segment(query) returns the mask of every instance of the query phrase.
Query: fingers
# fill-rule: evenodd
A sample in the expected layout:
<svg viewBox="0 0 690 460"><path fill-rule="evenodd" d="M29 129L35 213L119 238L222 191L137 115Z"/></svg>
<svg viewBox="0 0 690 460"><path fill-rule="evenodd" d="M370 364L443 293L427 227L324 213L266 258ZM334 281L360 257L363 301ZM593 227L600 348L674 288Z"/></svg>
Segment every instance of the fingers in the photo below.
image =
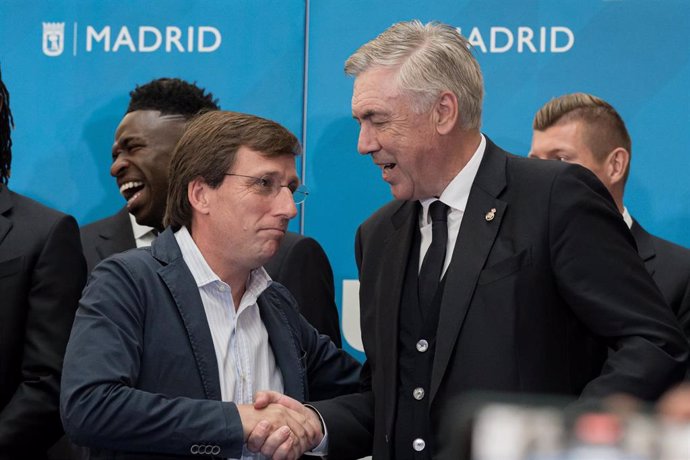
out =
<svg viewBox="0 0 690 460"><path fill-rule="evenodd" d="M301 411L303 407L302 403L283 394L273 391L260 391L255 394L254 403L254 408L258 410L266 407L270 404L279 404L295 411Z"/></svg>
<svg viewBox="0 0 690 460"><path fill-rule="evenodd" d="M295 418L300 428L288 422L288 424L295 434L309 445L308 450L319 444L323 436L320 419L316 412L306 407L300 402L286 395L273 391L260 391L255 394L254 408L258 410L264 409L268 407L272 404L279 404L297 413L301 414L303 418ZM294 414L291 418L295 419ZM299 441L303 444L305 442ZM300 427L303 427L303 431Z"/></svg>
<svg viewBox="0 0 690 460"><path fill-rule="evenodd" d="M251 405L237 405L245 435L245 439L248 449L253 452L264 451L274 452L285 458L291 458L290 455L300 455L317 445L321 438L320 434L320 421L317 428L304 411L312 412L300 404L297 405L299 412L277 404L270 404L259 411ZM287 444L286 431L292 442Z"/></svg>
<svg viewBox="0 0 690 460"><path fill-rule="evenodd" d="M316 410L316 409L310 406L303 406L303 413L308 420L305 426L309 427L310 433L312 433L311 444L311 450L315 447L320 444L325 434L324 432L320 414Z"/></svg>
<svg viewBox="0 0 690 460"><path fill-rule="evenodd" d="M254 408L258 410L262 409L266 407L271 403L275 403L278 399L278 392L268 391L260 391L255 394L254 401Z"/></svg>
<svg viewBox="0 0 690 460"><path fill-rule="evenodd" d="M306 451L303 444L288 426L283 426L272 432L270 423L266 421L261 421L248 437L247 444L248 449L252 452L259 452L263 455L270 458L279 460L286 459L297 459Z"/></svg>
<svg viewBox="0 0 690 460"><path fill-rule="evenodd" d="M292 437L288 437L287 441L280 445L276 450L271 456L265 455L275 460L296 460L303 454L298 451L300 450L295 450L296 447Z"/></svg>
<svg viewBox="0 0 690 460"><path fill-rule="evenodd" d="M258 422L252 431L250 432L246 442L248 449L252 452L259 452L271 434L271 424L265 420Z"/></svg>
<svg viewBox="0 0 690 460"><path fill-rule="evenodd" d="M300 454L309 450L314 447L313 440L314 436L306 418L301 414L279 405L269 405L266 410L273 410L279 412L283 418L283 420L288 427L293 437L293 441L294 447L300 451Z"/></svg>
<svg viewBox="0 0 690 460"><path fill-rule="evenodd" d="M260 449L261 454L267 457L276 459L297 458L300 454L297 447L294 442L295 439L292 434L290 428L286 426L282 426L267 437Z"/></svg>

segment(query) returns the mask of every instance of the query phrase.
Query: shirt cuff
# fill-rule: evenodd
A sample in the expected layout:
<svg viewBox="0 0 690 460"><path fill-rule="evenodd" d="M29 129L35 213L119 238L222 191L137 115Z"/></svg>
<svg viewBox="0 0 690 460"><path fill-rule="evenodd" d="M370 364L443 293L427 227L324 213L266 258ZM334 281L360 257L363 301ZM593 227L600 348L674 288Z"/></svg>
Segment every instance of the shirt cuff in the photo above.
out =
<svg viewBox="0 0 690 460"><path fill-rule="evenodd" d="M309 456L320 456L322 457L328 455L328 433L327 428L323 419L321 415L316 408L309 404L304 404L304 406L314 411L319 417L324 435L320 443L315 447L309 451L305 452L304 455Z"/></svg>

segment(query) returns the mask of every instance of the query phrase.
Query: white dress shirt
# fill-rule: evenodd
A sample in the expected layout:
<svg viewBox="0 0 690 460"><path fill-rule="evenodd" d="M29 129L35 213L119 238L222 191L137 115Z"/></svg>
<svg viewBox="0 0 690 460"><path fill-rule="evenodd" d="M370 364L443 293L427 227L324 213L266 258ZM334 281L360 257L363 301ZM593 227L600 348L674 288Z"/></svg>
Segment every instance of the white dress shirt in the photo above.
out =
<svg viewBox="0 0 690 460"><path fill-rule="evenodd" d="M146 247L150 246L156 237L155 228L138 224L135 218L132 214L129 214L130 221L135 241L136 246L137 248Z"/></svg>
<svg viewBox="0 0 690 460"><path fill-rule="evenodd" d="M486 145L486 140L482 133L480 143L476 151L468 162L443 191L438 199L451 208L448 214L448 239L445 258L441 278L450 264L457 237L472 186L484 154ZM429 206L438 198L427 198L420 201L422 208L419 218L421 237L419 264L418 270L421 270L421 266L432 239L432 225L429 216Z"/></svg>
<svg viewBox="0 0 690 460"><path fill-rule="evenodd" d="M262 266L250 273L245 292L237 309L234 305L231 286L221 280L211 269L185 226L174 234L185 261L197 284L212 337L219 371L222 400L242 404L251 404L256 390L272 390L282 393L284 389L282 375L276 364L274 355L268 340L268 334L260 316L257 300L261 293L269 286L271 279ZM257 459L263 456L249 452L244 446L242 459Z"/></svg>

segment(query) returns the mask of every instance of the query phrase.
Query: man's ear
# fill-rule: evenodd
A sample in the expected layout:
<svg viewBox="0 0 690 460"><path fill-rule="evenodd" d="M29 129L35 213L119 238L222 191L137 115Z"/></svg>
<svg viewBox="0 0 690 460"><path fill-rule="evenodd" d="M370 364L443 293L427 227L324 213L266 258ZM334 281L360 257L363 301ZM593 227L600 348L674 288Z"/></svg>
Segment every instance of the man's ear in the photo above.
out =
<svg viewBox="0 0 690 460"><path fill-rule="evenodd" d="M458 109L458 103L456 95L449 91L444 91L438 98L434 107L434 114L436 129L439 134L444 135L450 133L456 125L459 117Z"/></svg>
<svg viewBox="0 0 690 460"><path fill-rule="evenodd" d="M607 174L611 183L616 184L622 183L628 170L630 161L630 154L624 147L618 147L609 153L607 158L606 171Z"/></svg>
<svg viewBox="0 0 690 460"><path fill-rule="evenodd" d="M207 183L200 178L197 178L188 183L188 200L194 211L203 214L209 214L209 194L210 188Z"/></svg>

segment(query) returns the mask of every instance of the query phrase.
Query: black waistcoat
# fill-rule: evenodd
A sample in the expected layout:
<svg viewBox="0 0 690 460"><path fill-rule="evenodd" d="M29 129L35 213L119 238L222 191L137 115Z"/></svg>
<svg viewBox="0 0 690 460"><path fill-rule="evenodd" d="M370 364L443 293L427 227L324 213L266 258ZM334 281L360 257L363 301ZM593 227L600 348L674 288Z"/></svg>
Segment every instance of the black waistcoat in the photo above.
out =
<svg viewBox="0 0 690 460"><path fill-rule="evenodd" d="M441 282L428 311L421 311L418 299L418 285L419 249L421 237L417 229L413 249L408 260L404 283L399 317L397 410L394 425L395 460L411 459L419 460L432 458L433 433L430 423L428 399L431 373L435 351L436 333L445 278ZM415 450L422 445L422 450Z"/></svg>

